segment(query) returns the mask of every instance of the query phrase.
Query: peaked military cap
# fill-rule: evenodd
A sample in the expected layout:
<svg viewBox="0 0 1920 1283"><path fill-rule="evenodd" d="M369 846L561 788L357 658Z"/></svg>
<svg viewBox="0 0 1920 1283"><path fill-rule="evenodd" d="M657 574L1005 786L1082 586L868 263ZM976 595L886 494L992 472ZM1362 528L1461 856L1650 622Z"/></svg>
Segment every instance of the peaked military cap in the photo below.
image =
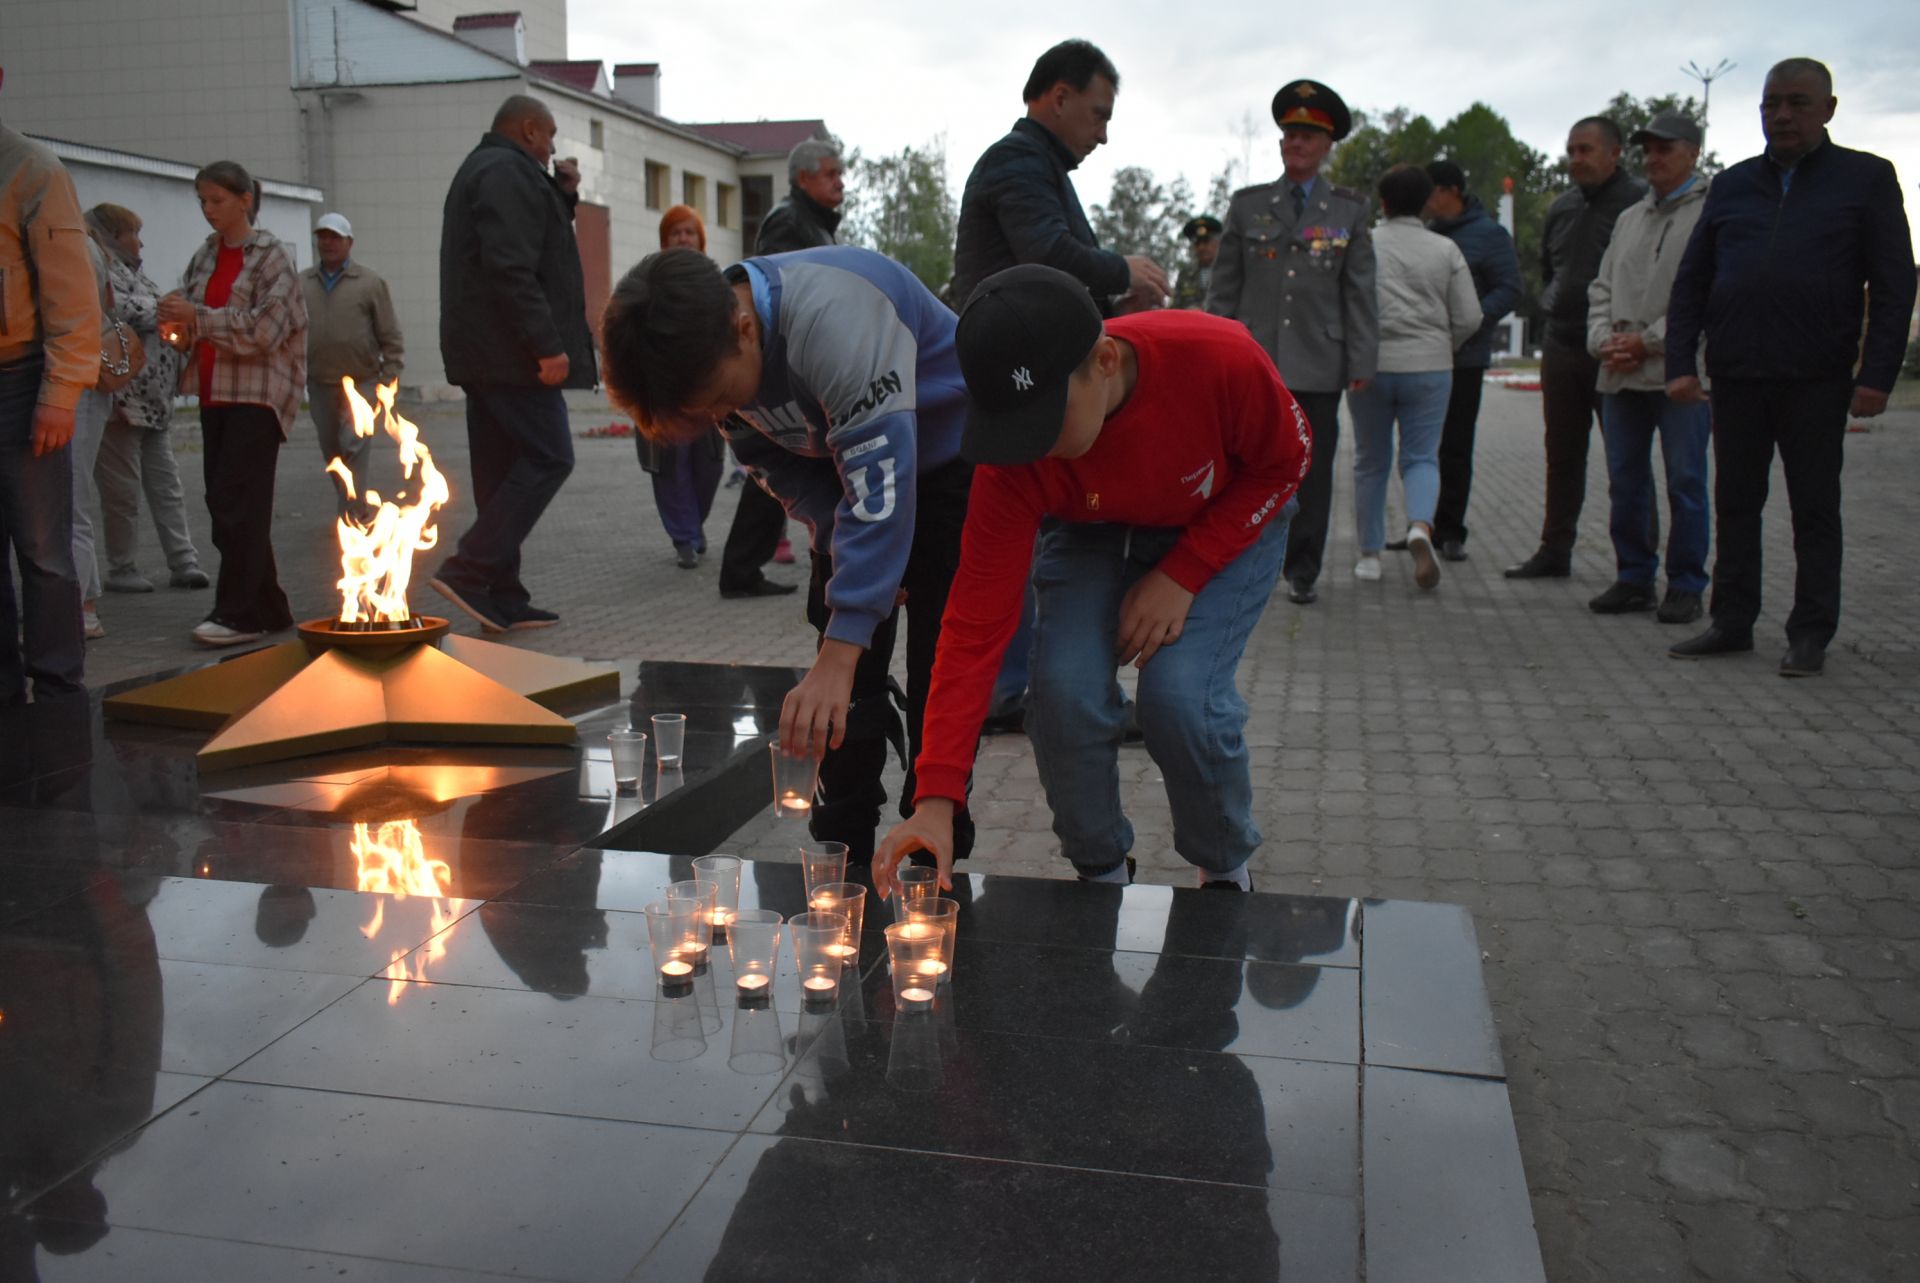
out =
<svg viewBox="0 0 1920 1283"><path fill-rule="evenodd" d="M1223 230L1223 225L1220 220L1210 215L1200 215L1189 220L1181 230L1181 236L1190 242L1209 240L1221 234Z"/></svg>
<svg viewBox="0 0 1920 1283"><path fill-rule="evenodd" d="M1352 120L1350 111L1340 96L1327 86L1317 81L1301 79L1289 83L1279 90L1272 102L1272 115L1282 130L1289 126L1306 126L1326 130L1336 142L1345 138L1351 130Z"/></svg>

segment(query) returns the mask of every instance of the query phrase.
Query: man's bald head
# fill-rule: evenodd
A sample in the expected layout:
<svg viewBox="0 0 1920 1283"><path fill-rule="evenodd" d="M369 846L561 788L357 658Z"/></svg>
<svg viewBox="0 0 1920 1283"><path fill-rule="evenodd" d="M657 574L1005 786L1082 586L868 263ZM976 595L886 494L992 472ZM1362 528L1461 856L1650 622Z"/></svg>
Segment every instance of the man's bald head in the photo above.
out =
<svg viewBox="0 0 1920 1283"><path fill-rule="evenodd" d="M550 109L540 100L524 94L516 94L508 97L497 110L492 126L493 132L507 139L528 153L544 170L552 159L557 125Z"/></svg>

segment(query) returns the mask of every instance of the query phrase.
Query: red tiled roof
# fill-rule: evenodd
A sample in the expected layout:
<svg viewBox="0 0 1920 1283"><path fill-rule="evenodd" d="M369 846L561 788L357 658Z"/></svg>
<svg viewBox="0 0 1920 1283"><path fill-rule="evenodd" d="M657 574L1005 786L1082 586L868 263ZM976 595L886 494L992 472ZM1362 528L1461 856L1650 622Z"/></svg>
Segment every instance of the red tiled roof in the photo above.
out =
<svg viewBox="0 0 1920 1283"><path fill-rule="evenodd" d="M521 19L521 13L516 11L464 15L455 18L454 31L502 27L511 28Z"/></svg>
<svg viewBox="0 0 1920 1283"><path fill-rule="evenodd" d="M691 124L687 127L708 137L745 148L749 153L770 154L784 154L800 142L825 134L824 120L800 120L737 122L718 122Z"/></svg>
<svg viewBox="0 0 1920 1283"><path fill-rule="evenodd" d="M593 60L542 61L535 60L528 63L528 70L533 73L563 83L580 90L591 92L596 88L603 70L603 63Z"/></svg>

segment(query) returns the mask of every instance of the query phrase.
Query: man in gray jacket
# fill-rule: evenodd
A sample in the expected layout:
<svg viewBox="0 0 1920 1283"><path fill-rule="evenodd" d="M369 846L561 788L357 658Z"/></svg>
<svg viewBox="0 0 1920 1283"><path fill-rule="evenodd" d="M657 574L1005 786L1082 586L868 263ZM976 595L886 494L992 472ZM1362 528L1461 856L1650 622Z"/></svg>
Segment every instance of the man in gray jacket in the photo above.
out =
<svg viewBox="0 0 1920 1283"><path fill-rule="evenodd" d="M1351 114L1337 93L1317 81L1293 80L1273 100L1273 115L1282 132L1283 179L1239 190L1231 201L1208 293L1207 311L1241 320L1273 358L1286 385L1307 416L1313 433L1313 459L1290 530L1283 571L1293 603L1314 602L1325 549L1341 392L1364 387L1376 371L1378 335L1374 253L1370 236L1371 202L1361 193L1331 185L1320 173L1334 145L1351 130Z"/></svg>
<svg viewBox="0 0 1920 1283"><path fill-rule="evenodd" d="M351 475L356 496L365 489L365 465L373 440L354 436L341 380L352 377L360 394L372 401L376 384L397 381L403 368L404 344L387 282L352 258L354 241L351 223L338 212L324 213L315 226L316 264L301 272L301 284L308 312L308 397L322 455L326 460L343 459ZM346 512L348 504L344 483L340 483L340 511Z"/></svg>
<svg viewBox="0 0 1920 1283"><path fill-rule="evenodd" d="M1710 529L1707 477L1711 416L1707 403L1674 401L1666 395L1664 338L1671 285L1707 196L1708 181L1695 173L1703 136L1699 124L1679 113L1661 113L1629 140L1644 149L1649 194L1620 215L1589 292L1587 351L1601 363L1598 378L1611 501L1610 533L1617 559L1616 583L1588 603L1594 613L1616 614L1654 610L1659 556L1655 545L1651 445L1657 430L1665 463L1670 519L1667 553L1667 591L1656 612L1661 623L1685 624L1701 617Z"/></svg>

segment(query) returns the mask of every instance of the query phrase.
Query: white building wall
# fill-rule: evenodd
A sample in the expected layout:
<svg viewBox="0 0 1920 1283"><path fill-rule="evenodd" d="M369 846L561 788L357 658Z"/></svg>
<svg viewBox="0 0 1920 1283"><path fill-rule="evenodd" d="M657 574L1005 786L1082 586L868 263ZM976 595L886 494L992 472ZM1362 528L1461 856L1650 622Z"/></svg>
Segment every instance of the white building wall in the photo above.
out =
<svg viewBox="0 0 1920 1283"><path fill-rule="evenodd" d="M452 31L455 19L463 15L515 11L522 13L526 28L528 57L537 60L562 60L568 57L567 18L567 0L419 0L413 18L445 31Z"/></svg>
<svg viewBox="0 0 1920 1283"><path fill-rule="evenodd" d="M207 163L217 159L235 159L252 170L303 179L298 114L289 87L289 8L287 0L5 0L0 6L0 52L6 71L0 114L13 129L137 153Z"/></svg>

